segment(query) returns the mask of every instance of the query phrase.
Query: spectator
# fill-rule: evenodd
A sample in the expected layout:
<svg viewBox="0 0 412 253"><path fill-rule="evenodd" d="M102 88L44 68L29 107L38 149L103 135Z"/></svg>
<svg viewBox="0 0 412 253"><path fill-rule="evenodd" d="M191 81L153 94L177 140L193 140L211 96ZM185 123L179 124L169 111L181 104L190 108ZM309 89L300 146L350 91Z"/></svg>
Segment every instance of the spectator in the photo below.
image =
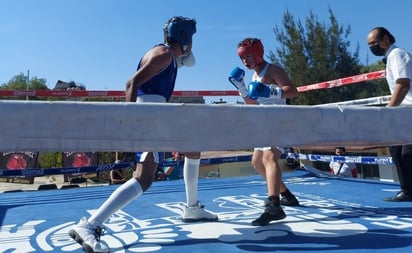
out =
<svg viewBox="0 0 412 253"><path fill-rule="evenodd" d="M356 165L354 163L340 162L330 162L329 166L331 174L338 176L345 177L350 177L357 178L358 176ZM335 150L335 154L338 156L343 156L347 153L345 147L336 147Z"/></svg>
<svg viewBox="0 0 412 253"><path fill-rule="evenodd" d="M385 27L376 27L369 32L367 38L367 43L371 51L374 55L384 57L383 61L386 65L386 79L391 95L391 97L387 105L388 107L407 106L412 106L412 90L411 86L412 74L412 55L405 50L400 48L395 45L395 38ZM407 145L399 145L390 147L390 152L397 170L401 189L395 196L386 198L385 200L397 202L404 201L412 202L412 144ZM393 129L388 129L388 131L397 131ZM411 131L408 129L403 129L403 131Z"/></svg>
<svg viewBox="0 0 412 253"><path fill-rule="evenodd" d="M183 166L184 154L183 154L179 152L176 151L172 152L172 157L165 160L168 161L174 161L179 163L177 165L169 166L164 167L163 170L166 178L164 179L169 180L173 180L182 179L183 177Z"/></svg>
<svg viewBox="0 0 412 253"><path fill-rule="evenodd" d="M126 179L124 171L123 169L115 169L110 171L110 181L109 183L110 185L115 184L121 184L127 181L127 177ZM120 160L116 160L115 163L120 163Z"/></svg>

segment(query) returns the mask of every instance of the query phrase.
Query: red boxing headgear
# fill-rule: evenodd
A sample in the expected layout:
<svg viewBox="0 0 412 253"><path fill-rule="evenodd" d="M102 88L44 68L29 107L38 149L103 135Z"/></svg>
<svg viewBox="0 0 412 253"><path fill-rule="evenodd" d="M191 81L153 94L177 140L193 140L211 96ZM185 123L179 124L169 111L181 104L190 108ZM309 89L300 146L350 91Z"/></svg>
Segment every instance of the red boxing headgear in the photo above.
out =
<svg viewBox="0 0 412 253"><path fill-rule="evenodd" d="M261 64L264 60L263 58L264 50L263 46L260 40L256 38L246 38L238 44L238 53L239 57L243 57L247 55L253 55L254 58L257 65Z"/></svg>

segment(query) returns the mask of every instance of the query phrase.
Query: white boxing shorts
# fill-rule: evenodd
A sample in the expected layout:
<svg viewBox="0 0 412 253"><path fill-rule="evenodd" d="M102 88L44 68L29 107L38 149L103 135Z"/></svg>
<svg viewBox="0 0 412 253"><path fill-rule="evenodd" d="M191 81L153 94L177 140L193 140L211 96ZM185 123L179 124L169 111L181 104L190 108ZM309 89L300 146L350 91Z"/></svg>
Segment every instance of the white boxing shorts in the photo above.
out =
<svg viewBox="0 0 412 253"><path fill-rule="evenodd" d="M136 102L137 103L143 103L147 102L158 103L162 103L166 102L166 100L163 96L154 94L150 94L148 95L141 95L137 97ZM136 152L135 156L137 164L138 163L144 162L144 161L149 153L150 152ZM159 153L157 152L153 152L154 160L155 163L159 163Z"/></svg>
<svg viewBox="0 0 412 253"><path fill-rule="evenodd" d="M270 151L273 147L255 147L254 150L257 151ZM283 154L287 153L286 152L286 149L282 147L275 147L275 148Z"/></svg>

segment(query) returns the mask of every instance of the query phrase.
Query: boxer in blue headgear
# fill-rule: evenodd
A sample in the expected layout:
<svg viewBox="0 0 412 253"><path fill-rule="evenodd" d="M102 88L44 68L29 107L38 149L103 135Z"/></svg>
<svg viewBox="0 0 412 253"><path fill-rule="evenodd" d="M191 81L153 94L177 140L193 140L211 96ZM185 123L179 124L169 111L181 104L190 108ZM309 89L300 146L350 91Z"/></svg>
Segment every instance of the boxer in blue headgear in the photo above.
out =
<svg viewBox="0 0 412 253"><path fill-rule="evenodd" d="M194 64L194 58L191 52L192 46L192 38L196 31L196 20L184 17L173 17L166 24L164 28L165 40L163 44L156 45L141 58L136 71L126 83L126 102L156 102L160 103L169 101L174 89L178 66L190 66ZM151 185L154 179L154 175L159 163L159 157L157 152L136 152L136 170L132 178L117 188L90 218L83 217L77 225L69 231L69 235L80 244L85 252L109 252L109 248L99 241L103 224L111 215L145 192ZM186 204L183 210L182 218L183 222L206 221L216 221L218 217L204 209L202 204L198 200L197 191L200 160L200 152L183 152L185 156L183 171L187 197Z"/></svg>
<svg viewBox="0 0 412 253"><path fill-rule="evenodd" d="M182 17L172 17L165 25L164 30L164 34L165 44L169 45L173 43L178 43L181 47L182 51L182 55L178 56L176 61L178 67L185 66L189 67L195 65L195 59L193 54L191 50L188 50L189 46L191 47L192 41L192 37L196 32L196 24L195 20Z"/></svg>
<svg viewBox="0 0 412 253"><path fill-rule="evenodd" d="M192 42L192 37L196 32L196 22L195 20L182 17L173 17L166 23L164 29L164 33L165 43L168 44L175 42L179 43L182 49L183 55L188 48L188 47Z"/></svg>

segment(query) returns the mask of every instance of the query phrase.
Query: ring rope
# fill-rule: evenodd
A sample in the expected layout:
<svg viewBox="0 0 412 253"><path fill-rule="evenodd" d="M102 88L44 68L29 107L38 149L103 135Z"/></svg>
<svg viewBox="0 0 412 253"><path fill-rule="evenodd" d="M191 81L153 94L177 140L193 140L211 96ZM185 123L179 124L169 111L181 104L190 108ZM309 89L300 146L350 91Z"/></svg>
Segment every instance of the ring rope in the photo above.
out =
<svg viewBox="0 0 412 253"><path fill-rule="evenodd" d="M310 154L306 154L288 153L288 157L286 158L292 158L296 159L313 161L330 162L346 162L362 164L393 164L392 157L386 157L364 156L342 156L330 155Z"/></svg>
<svg viewBox="0 0 412 253"><path fill-rule="evenodd" d="M89 173L114 170L123 168L134 167L134 163L127 162L125 163L117 163L83 167L54 168L32 169L14 170L4 169L0 169L0 176L29 176L38 177L43 176L64 174L79 173ZM314 161L329 162L348 162L362 164L393 164L392 157L355 156L341 156L329 155L307 154L289 153L281 156L281 159L291 158L293 159ZM241 156L213 158L200 159L200 165L210 165L226 163L244 162L251 161L252 155L245 155ZM158 164L162 167L182 165L184 161L170 161L164 160Z"/></svg>
<svg viewBox="0 0 412 253"><path fill-rule="evenodd" d="M90 173L104 171L108 171L116 169L121 169L133 166L135 165L132 163L115 163L111 164L108 164L92 166L78 167L54 168L30 169L15 170L5 169L0 169L0 176L6 176L4 177L13 176L29 176L38 177L52 175L68 174L79 173Z"/></svg>

